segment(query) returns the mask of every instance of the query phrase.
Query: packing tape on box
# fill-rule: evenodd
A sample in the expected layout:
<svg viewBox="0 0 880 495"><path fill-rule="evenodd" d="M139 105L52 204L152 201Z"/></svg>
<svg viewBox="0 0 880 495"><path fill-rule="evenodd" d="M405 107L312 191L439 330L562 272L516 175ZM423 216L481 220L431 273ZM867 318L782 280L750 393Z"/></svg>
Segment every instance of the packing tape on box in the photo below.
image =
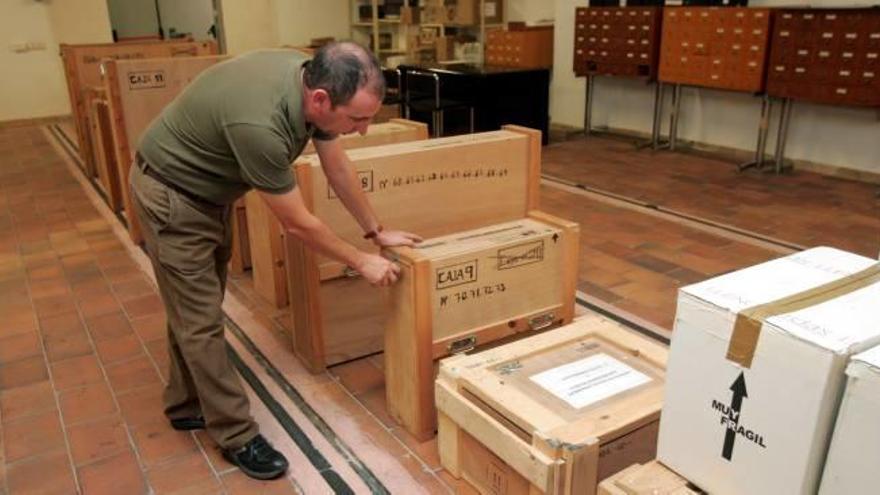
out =
<svg viewBox="0 0 880 495"><path fill-rule="evenodd" d="M880 262L868 268L850 275L790 296L742 310L737 315L726 358L746 368L750 368L754 355L762 325L766 319L774 316L793 312L813 306L847 294L876 283L880 282Z"/></svg>

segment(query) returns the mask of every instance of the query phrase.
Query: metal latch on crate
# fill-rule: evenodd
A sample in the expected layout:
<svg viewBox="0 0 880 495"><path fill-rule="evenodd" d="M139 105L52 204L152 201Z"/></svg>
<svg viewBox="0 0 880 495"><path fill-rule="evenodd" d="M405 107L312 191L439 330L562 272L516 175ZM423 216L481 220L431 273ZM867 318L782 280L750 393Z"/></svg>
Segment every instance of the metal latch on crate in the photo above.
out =
<svg viewBox="0 0 880 495"><path fill-rule="evenodd" d="M530 329L535 331L544 329L550 326L554 323L555 319L555 314L551 312L529 318L528 325Z"/></svg>
<svg viewBox="0 0 880 495"><path fill-rule="evenodd" d="M477 343L477 336L470 336L460 339L456 340L452 342L448 345L448 351L452 354L457 354L467 352L475 348Z"/></svg>

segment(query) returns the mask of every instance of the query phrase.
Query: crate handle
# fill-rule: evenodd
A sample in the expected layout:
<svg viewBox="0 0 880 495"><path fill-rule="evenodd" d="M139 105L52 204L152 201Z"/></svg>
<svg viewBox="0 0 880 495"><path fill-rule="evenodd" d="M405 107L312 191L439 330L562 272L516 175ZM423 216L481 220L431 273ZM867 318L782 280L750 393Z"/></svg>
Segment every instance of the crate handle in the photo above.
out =
<svg viewBox="0 0 880 495"><path fill-rule="evenodd" d="M466 352L473 350L476 346L477 341L477 337L472 335L464 338L453 341L448 345L448 351L452 354L458 354Z"/></svg>
<svg viewBox="0 0 880 495"><path fill-rule="evenodd" d="M531 330L535 331L542 330L552 325L555 320L555 316L553 312L548 313L536 316L529 319L528 324Z"/></svg>

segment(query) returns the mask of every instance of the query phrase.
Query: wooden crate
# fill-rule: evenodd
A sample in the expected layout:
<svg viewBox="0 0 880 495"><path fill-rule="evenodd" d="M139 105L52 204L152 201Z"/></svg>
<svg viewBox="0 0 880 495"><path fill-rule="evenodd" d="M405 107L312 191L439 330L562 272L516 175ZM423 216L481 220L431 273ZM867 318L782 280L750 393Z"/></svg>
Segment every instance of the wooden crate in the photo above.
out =
<svg viewBox="0 0 880 495"><path fill-rule="evenodd" d="M95 165L92 159L93 154L89 132L89 105L86 97L88 88L101 86L100 63L104 58L117 59L144 59L148 58L208 55L218 53L217 44L212 41L199 42L189 41L160 41L158 42L86 44L61 44L60 48L68 89L69 98L77 132L80 155L83 161L83 168L89 178L95 175Z"/></svg>
<svg viewBox="0 0 880 495"><path fill-rule="evenodd" d="M244 196L247 220L254 285L256 292L279 308L288 306L288 288L284 258L283 238L284 234L280 224L256 191L251 191ZM427 124L403 119L392 119L389 123L371 125L366 135L352 134L340 137L340 142L344 148L351 149L427 139ZM303 155L316 153L311 141L303 151ZM330 224L331 229L336 226Z"/></svg>
<svg viewBox="0 0 880 495"><path fill-rule="evenodd" d="M122 60L118 59L107 59L103 61L103 80L112 122L113 145L122 202L131 239L137 244L143 241L141 229L133 210L128 185L129 173L140 138L149 125L174 98L202 71L229 57L223 56L200 56L194 57L155 58Z"/></svg>
<svg viewBox="0 0 880 495"><path fill-rule="evenodd" d="M635 464L602 481L598 488L598 495L699 495L704 493L692 485L688 481L659 462L655 460L644 464Z"/></svg>
<svg viewBox="0 0 880 495"><path fill-rule="evenodd" d="M538 208L539 194L541 137L539 131L508 125L503 130L350 151L349 157L361 177L371 202L381 222L390 228L409 230L425 237L432 237L522 218L530 211ZM295 239L287 238L285 247L294 321L294 349L309 369L316 373L327 366L382 350L384 329L382 291L376 290L346 267L314 253ZM364 250L375 250L338 199L331 195L317 159L312 156L296 164L297 177L307 206L343 239Z"/></svg>
<svg viewBox="0 0 880 495"><path fill-rule="evenodd" d="M481 493L595 495L598 482L636 462L646 462L654 458L663 394L667 349L658 343L628 330L620 324L589 314L569 325L473 355L459 355L441 361L435 392L438 415L438 445L442 464L454 478L461 478Z"/></svg>
<svg viewBox="0 0 880 495"><path fill-rule="evenodd" d="M384 254L398 262L401 268L401 279L391 290L389 315L385 333L385 366L386 400L390 415L417 438L424 441L433 437L436 429L436 414L433 395L436 360L458 352L467 352L491 342L516 336L520 337L573 321L579 245L579 228L577 224L535 210L526 218L427 240L420 247L390 249Z"/></svg>

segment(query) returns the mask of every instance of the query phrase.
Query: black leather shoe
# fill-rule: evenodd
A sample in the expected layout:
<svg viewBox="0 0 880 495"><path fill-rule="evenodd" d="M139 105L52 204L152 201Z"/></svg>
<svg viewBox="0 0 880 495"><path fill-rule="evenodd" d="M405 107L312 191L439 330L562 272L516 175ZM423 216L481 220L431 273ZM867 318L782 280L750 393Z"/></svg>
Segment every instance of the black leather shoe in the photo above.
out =
<svg viewBox="0 0 880 495"><path fill-rule="evenodd" d="M231 463L239 467L244 473L253 478L263 480L274 479L284 474L287 470L289 465L287 459L278 451L274 449L263 436L259 434L241 448L235 449L224 449L222 453L224 458Z"/></svg>
<svg viewBox="0 0 880 495"><path fill-rule="evenodd" d="M205 421L203 417L199 416L200 417L191 417L171 419L170 423L173 429L181 431L185 431L201 429L206 429Z"/></svg>

